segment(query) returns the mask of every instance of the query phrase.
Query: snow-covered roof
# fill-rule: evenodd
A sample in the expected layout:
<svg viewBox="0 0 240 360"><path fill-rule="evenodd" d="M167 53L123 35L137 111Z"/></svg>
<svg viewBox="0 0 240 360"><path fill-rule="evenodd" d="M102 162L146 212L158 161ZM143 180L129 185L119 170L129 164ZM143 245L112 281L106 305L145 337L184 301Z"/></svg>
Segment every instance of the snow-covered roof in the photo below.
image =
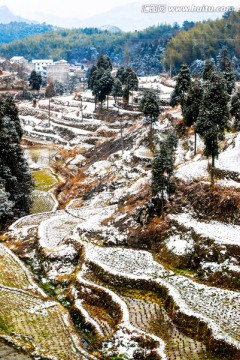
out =
<svg viewBox="0 0 240 360"><path fill-rule="evenodd" d="M31 63L53 63L53 60L51 59L36 59L31 61L33 62Z"/></svg>

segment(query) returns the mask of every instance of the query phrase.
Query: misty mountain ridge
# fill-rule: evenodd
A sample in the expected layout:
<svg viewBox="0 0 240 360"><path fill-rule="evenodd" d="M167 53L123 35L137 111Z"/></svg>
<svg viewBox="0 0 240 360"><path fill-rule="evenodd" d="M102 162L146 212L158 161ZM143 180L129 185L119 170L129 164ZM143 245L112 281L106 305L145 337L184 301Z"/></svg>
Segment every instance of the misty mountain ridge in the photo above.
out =
<svg viewBox="0 0 240 360"><path fill-rule="evenodd" d="M23 18L15 15L5 6L0 7L0 23L19 22L33 23L40 22L45 22L52 25L67 28L79 28L92 27L101 28L104 26L116 27L125 31L141 30L153 25L164 23L172 24L176 22L181 25L185 20L192 21L199 21L218 18L222 16L223 12L195 12L173 11L171 12L167 9L170 3L165 3L166 11L164 12L155 12L157 13L144 12L143 10L146 5L146 1L142 1L138 2L134 2L129 4L118 6L106 12L95 15L86 19L70 18L63 18L50 14L46 14L38 11L35 16L36 16L37 21L29 20ZM173 2L171 5L175 5Z"/></svg>
<svg viewBox="0 0 240 360"><path fill-rule="evenodd" d="M38 23L37 21L33 20L26 19L19 16L15 15L11 12L7 6L4 5L0 7L0 23L5 24L7 24L11 22L24 22L29 24L34 23Z"/></svg>
<svg viewBox="0 0 240 360"><path fill-rule="evenodd" d="M107 18L109 23L120 28L124 31L142 30L154 25L165 24L163 23L172 24L176 22L181 25L185 20L190 21L201 21L211 19L213 20L222 16L224 12L186 12L182 11L168 12L168 5L176 5L176 3L165 3L164 5L166 9L165 12L155 12L157 13L144 12L144 10L148 11L148 8L146 6L146 1L141 1L119 6L101 14L94 16L82 21L81 23L83 27L98 27L105 23Z"/></svg>

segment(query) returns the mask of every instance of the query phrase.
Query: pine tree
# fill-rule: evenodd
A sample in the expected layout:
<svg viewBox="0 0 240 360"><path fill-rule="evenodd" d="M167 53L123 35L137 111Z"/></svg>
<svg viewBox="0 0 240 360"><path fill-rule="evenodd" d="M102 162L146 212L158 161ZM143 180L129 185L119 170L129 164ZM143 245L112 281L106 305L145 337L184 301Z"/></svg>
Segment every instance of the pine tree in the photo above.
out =
<svg viewBox="0 0 240 360"><path fill-rule="evenodd" d="M0 229L1 229L5 221L13 216L13 208L14 204L13 202L9 200L10 194L6 192L5 188L4 183L3 181L0 181Z"/></svg>
<svg viewBox="0 0 240 360"><path fill-rule="evenodd" d="M219 70L223 72L225 69L226 63L227 61L227 64L230 59L229 53L227 48L226 47L222 49L221 48L221 52L220 50L218 57L217 55L218 61L218 66Z"/></svg>
<svg viewBox="0 0 240 360"><path fill-rule="evenodd" d="M233 56L232 60L232 64L234 75L236 79L236 80L240 80L240 59L239 59L235 56Z"/></svg>
<svg viewBox="0 0 240 360"><path fill-rule="evenodd" d="M50 82L47 87L45 93L45 98L46 96L49 100L48 109L48 125L50 128L51 114L51 103L50 103L52 96L53 98L56 94L54 84L51 82Z"/></svg>
<svg viewBox="0 0 240 360"><path fill-rule="evenodd" d="M98 69L102 68L104 70L110 70L110 71L112 70L112 66L109 56L105 55L101 55L98 60L97 65L97 67Z"/></svg>
<svg viewBox="0 0 240 360"><path fill-rule="evenodd" d="M123 66L120 66L117 71L116 75L116 79L117 78L122 82L120 83L124 83L125 74L125 70Z"/></svg>
<svg viewBox="0 0 240 360"><path fill-rule="evenodd" d="M6 220L8 218L15 219L25 215L29 212L31 204L31 193L33 185L29 168L20 145L20 141L22 136L22 131L17 108L11 95L5 95L0 97L0 175L1 193L6 207L8 208L12 206L11 210L12 214L8 213Z"/></svg>
<svg viewBox="0 0 240 360"><path fill-rule="evenodd" d="M201 82L202 81L196 80L194 81L193 81L189 89L189 91L186 97L186 100L183 107L183 116L184 122L186 126L194 126L196 122L199 115L200 106L203 94L203 88ZM194 153L196 156L196 129L194 128L195 141L194 148Z"/></svg>
<svg viewBox="0 0 240 360"><path fill-rule="evenodd" d="M120 78L115 77L114 80L112 91L112 94L115 100L116 103L117 99L117 98L122 96L123 95L122 82L118 79Z"/></svg>
<svg viewBox="0 0 240 360"><path fill-rule="evenodd" d="M178 143L178 139L175 133L170 133L164 140L160 142L159 146L159 150L155 151L152 166L152 196L159 196L161 203L161 207L162 209L161 212L163 216L163 206L165 197L164 193L169 194L173 189L175 184L170 180L174 172L175 153Z"/></svg>
<svg viewBox="0 0 240 360"><path fill-rule="evenodd" d="M64 88L63 84L57 81L54 82L54 87L56 94L63 95L65 89Z"/></svg>
<svg viewBox="0 0 240 360"><path fill-rule="evenodd" d="M225 80L222 74L217 72L213 72L210 77L210 78L206 83L204 89L203 96L200 107L199 114L196 124L196 130L202 137L204 141L205 145L205 149L204 153L207 157L212 156L211 182L214 184L214 177L215 159L219 153L219 141L224 139L224 131L228 126L228 121L229 117L228 110L228 103L229 97L227 93L227 89Z"/></svg>
<svg viewBox="0 0 240 360"><path fill-rule="evenodd" d="M65 84L66 87L68 92L72 93L77 90L78 87L80 83L79 77L78 77L74 75L75 76L70 76Z"/></svg>
<svg viewBox="0 0 240 360"><path fill-rule="evenodd" d="M203 80L207 81L211 77L212 73L216 71L216 68L214 64L214 60L212 59L208 59L205 61L205 65L203 71Z"/></svg>
<svg viewBox="0 0 240 360"><path fill-rule="evenodd" d="M205 61L198 59L197 59L193 61L190 67L190 70L192 77L197 78L202 78L204 68L205 64Z"/></svg>
<svg viewBox="0 0 240 360"><path fill-rule="evenodd" d="M123 95L127 103L129 102L129 96L131 91L135 91L138 90L138 80L137 76L135 72L131 67L127 67L124 73L123 78L123 82L124 86Z"/></svg>
<svg viewBox="0 0 240 360"><path fill-rule="evenodd" d="M175 89L174 89L171 94L170 97L170 106L173 107L174 107L180 103L180 99L179 96L177 96Z"/></svg>
<svg viewBox="0 0 240 360"><path fill-rule="evenodd" d="M92 74L91 85L92 93L95 97L95 110L96 108L97 101L100 101L102 105L102 103L105 99L105 96L102 92L101 94L99 83L100 80L103 75L104 71L103 68L98 69L97 67L96 69Z"/></svg>
<svg viewBox="0 0 240 360"><path fill-rule="evenodd" d="M146 123L151 125L151 133L152 131L152 127L153 123L157 121L159 116L160 112L158 101L156 94L153 90L150 90L146 91L142 99L141 98L140 108L146 118Z"/></svg>
<svg viewBox="0 0 240 360"><path fill-rule="evenodd" d="M227 91L229 95L231 95L233 90L235 87L235 81L236 81L235 77L231 60L227 49L225 47L220 53L220 68L226 81Z"/></svg>
<svg viewBox="0 0 240 360"><path fill-rule="evenodd" d="M93 65L90 69L89 73L88 74L88 89L94 90L93 89L94 84L97 68L97 66Z"/></svg>
<svg viewBox="0 0 240 360"><path fill-rule="evenodd" d="M88 82L88 88L92 90L92 92L95 97L95 109L97 101L100 101L102 106L103 101L105 101L107 95L107 107L108 105L108 96L111 92L113 84L113 79L111 75L112 65L110 59L107 55L101 55L98 60L97 65L97 66L93 65L89 73Z"/></svg>
<svg viewBox="0 0 240 360"><path fill-rule="evenodd" d="M23 88L23 90L22 91L17 93L15 96L15 100L21 101L24 100L32 101L33 100L33 96L31 92L27 88Z"/></svg>
<svg viewBox="0 0 240 360"><path fill-rule="evenodd" d="M235 126L237 131L240 131L240 89L237 89L239 90L235 93L233 95L231 99L230 110L231 115L235 117Z"/></svg>
<svg viewBox="0 0 240 360"><path fill-rule="evenodd" d="M191 84L191 80L190 73L188 66L185 64L184 63L181 67L181 69L177 77L176 84L174 92L175 98L176 103L181 103L179 104L183 107L184 105L186 94L188 91Z"/></svg>
<svg viewBox="0 0 240 360"><path fill-rule="evenodd" d="M29 85L30 85L32 90L39 91L40 89L40 87L42 83L42 78L40 74L37 74L35 70L33 70L30 75L29 81Z"/></svg>
<svg viewBox="0 0 240 360"><path fill-rule="evenodd" d="M104 71L100 79L99 78L98 87L99 91L98 100L102 103L105 99L107 95L107 108L108 106L108 95L111 93L113 85L114 80L111 75L110 71L109 69Z"/></svg>

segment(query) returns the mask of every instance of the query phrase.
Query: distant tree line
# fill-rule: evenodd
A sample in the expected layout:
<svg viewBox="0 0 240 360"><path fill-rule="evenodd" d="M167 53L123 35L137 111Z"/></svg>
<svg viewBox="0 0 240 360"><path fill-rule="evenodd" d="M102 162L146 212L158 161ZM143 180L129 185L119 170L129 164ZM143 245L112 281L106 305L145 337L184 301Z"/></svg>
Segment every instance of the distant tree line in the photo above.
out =
<svg viewBox="0 0 240 360"><path fill-rule="evenodd" d="M177 25L164 25L152 26L142 31L128 32L112 33L94 28L76 29L62 29L50 31L23 39L20 41L15 41L9 44L4 44L0 46L0 55L9 58L19 53L29 60L40 58L52 58L55 60L65 59L71 63L83 63L81 62L95 63L100 55L104 54L108 55L112 63L119 65L129 66L135 70L138 75L144 75L155 74L162 70L161 56L167 43L181 28Z"/></svg>
<svg viewBox="0 0 240 360"><path fill-rule="evenodd" d="M24 22L10 22L12 23L4 24L0 24L0 44L6 44L12 42L16 40L20 40L37 34L45 33L45 32L53 30L53 26L52 25L48 25L44 23L40 24L28 24Z"/></svg>
<svg viewBox="0 0 240 360"><path fill-rule="evenodd" d="M230 11L224 15L222 19L204 21L196 23L193 27L188 30L184 30L177 32L175 36L169 41L164 52L162 62L167 69L171 67L173 73L178 73L182 63L187 64L190 68L192 75L195 74L201 77L204 66L204 61L208 59L212 59L216 66L219 67L219 59L220 53L223 48L227 48L233 64L235 75L240 78L240 44L239 40L240 26L240 13L238 12Z"/></svg>

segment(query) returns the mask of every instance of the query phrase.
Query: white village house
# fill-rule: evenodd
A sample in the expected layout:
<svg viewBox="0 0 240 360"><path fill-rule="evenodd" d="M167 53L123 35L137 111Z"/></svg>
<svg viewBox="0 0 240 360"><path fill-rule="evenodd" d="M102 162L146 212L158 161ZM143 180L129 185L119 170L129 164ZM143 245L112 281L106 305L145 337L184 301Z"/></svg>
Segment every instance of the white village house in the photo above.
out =
<svg viewBox="0 0 240 360"><path fill-rule="evenodd" d="M69 77L69 65L67 61L65 60L59 60L59 61L52 63L47 66L47 82L53 82L53 83L57 81L61 83L66 83Z"/></svg>
<svg viewBox="0 0 240 360"><path fill-rule="evenodd" d="M12 63L20 63L18 64L23 63L28 63L28 60L26 59L22 56L15 56L11 58L10 61Z"/></svg>
<svg viewBox="0 0 240 360"><path fill-rule="evenodd" d="M51 59L35 59L37 60L32 60L33 65L34 63L34 68L36 72L41 73L42 76L46 76L47 74L47 66L53 64L53 60Z"/></svg>

